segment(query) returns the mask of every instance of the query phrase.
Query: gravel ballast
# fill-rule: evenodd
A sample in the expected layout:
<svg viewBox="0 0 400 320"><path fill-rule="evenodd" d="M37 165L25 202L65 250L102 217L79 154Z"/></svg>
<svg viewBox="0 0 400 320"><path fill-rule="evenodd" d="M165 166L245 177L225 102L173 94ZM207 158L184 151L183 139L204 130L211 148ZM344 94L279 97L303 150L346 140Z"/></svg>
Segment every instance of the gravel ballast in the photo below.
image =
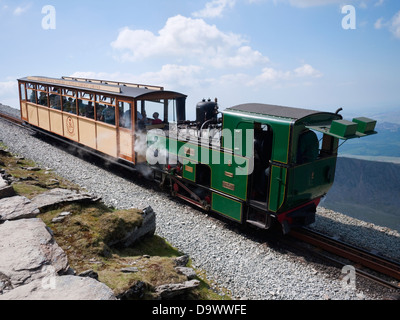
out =
<svg viewBox="0 0 400 320"><path fill-rule="evenodd" d="M323 271L313 264L291 254L282 253L267 245L258 242L226 225L223 221L216 220L204 213L170 198L168 194L156 191L134 183L80 159L62 150L52 146L31 135L27 131L0 120L0 139L14 153L33 160L42 167L50 168L60 175L84 188L88 191L102 197L106 204L121 209L134 208L143 209L151 205L157 215L157 234L165 239L175 247L191 257L194 267L204 271L208 280L214 282L216 287L227 289L235 299L267 300L272 299L312 299L338 299L343 300L382 299L387 297L382 293L343 285L340 272L333 273ZM400 233L351 218L319 207L317 221L312 227L345 240L352 239L355 243L397 258L400 252Z"/></svg>

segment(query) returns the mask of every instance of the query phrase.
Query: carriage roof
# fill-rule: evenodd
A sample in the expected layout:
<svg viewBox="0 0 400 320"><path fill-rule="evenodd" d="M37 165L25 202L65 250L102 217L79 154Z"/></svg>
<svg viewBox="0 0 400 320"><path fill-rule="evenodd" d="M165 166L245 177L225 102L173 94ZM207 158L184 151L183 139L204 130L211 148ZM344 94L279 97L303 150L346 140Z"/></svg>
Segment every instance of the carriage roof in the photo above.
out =
<svg viewBox="0 0 400 320"><path fill-rule="evenodd" d="M20 81L43 84L44 85L66 87L78 90L95 92L97 93L128 97L136 99L141 98L152 98L157 99L186 97L186 95L177 92L169 91L164 91L163 87L148 85L111 81L90 79L70 77L55 78L43 77L38 77L29 77L18 79Z"/></svg>

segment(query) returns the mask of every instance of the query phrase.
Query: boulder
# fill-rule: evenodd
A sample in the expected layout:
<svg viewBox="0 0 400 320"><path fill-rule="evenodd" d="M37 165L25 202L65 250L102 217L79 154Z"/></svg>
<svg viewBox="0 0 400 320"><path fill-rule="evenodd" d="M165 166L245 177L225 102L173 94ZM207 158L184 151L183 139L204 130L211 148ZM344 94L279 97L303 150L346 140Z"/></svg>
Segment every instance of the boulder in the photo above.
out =
<svg viewBox="0 0 400 320"><path fill-rule="evenodd" d="M21 196L16 196L0 199L0 223L9 220L14 220L31 218L35 218L40 212L37 206L34 205L30 200L25 197Z"/></svg>
<svg viewBox="0 0 400 320"><path fill-rule="evenodd" d="M142 223L138 224L134 221L129 221L128 217L121 217L117 219L116 215L114 214L111 216L115 217L115 222L113 219L106 229L108 234L104 236L106 244L111 247L113 246L120 247L130 247L136 242L145 237L154 235L156 228L156 215L151 207L148 207L141 212L142 218Z"/></svg>
<svg viewBox="0 0 400 320"><path fill-rule="evenodd" d="M143 222L141 226L137 228L136 228L127 234L123 241L123 245L126 247L131 247L134 243L147 236L153 236L155 232L156 228L156 215L152 208L148 207L148 208L144 209L142 214L143 218Z"/></svg>
<svg viewBox="0 0 400 320"><path fill-rule="evenodd" d="M190 280L195 279L197 276L196 271L195 273L194 269L187 267L175 267L175 270L179 273L184 275Z"/></svg>
<svg viewBox="0 0 400 320"><path fill-rule="evenodd" d="M67 276L54 276L47 281L39 280L34 281L26 285L19 287L0 296L0 300L72 300L76 301L81 300L117 300L112 290L104 284L96 280L89 277Z"/></svg>
<svg viewBox="0 0 400 320"><path fill-rule="evenodd" d="M2 175L0 175L0 199L6 198L7 197L11 197L15 195L15 192L13 188L9 183L8 181L4 179Z"/></svg>
<svg viewBox="0 0 400 320"><path fill-rule="evenodd" d="M49 230L41 219L25 219L14 221L7 221L0 226L0 273L7 278L13 288L27 284L38 279L42 279L50 274L62 274L69 269L67 257L63 250L55 243L54 239Z"/></svg>
<svg viewBox="0 0 400 320"><path fill-rule="evenodd" d="M32 204L38 207L40 210L48 208L56 205L74 202L95 202L100 200L100 198L90 194L86 193L81 193L74 190L57 188L41 194L32 199Z"/></svg>
<svg viewBox="0 0 400 320"><path fill-rule="evenodd" d="M174 259L174 262L177 267L186 267L186 266L189 262L189 257L188 255L185 255L178 257Z"/></svg>
<svg viewBox="0 0 400 320"><path fill-rule="evenodd" d="M149 287L149 285L142 281L135 281L130 287L130 288L126 290L116 297L120 300L137 300L142 299L145 297L146 291Z"/></svg>
<svg viewBox="0 0 400 320"><path fill-rule="evenodd" d="M198 287L200 283L200 281L196 280L193 280L189 281L184 282L186 283L173 284L169 284L158 286L155 290L157 295L162 299L168 300L173 299L178 296L185 294L186 295L187 294L192 290Z"/></svg>

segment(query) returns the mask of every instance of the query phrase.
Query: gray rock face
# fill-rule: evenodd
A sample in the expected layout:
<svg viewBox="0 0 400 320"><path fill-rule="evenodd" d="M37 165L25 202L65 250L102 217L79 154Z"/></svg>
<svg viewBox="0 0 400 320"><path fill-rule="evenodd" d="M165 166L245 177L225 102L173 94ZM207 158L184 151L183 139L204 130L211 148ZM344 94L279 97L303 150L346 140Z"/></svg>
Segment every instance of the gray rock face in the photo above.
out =
<svg viewBox="0 0 400 320"><path fill-rule="evenodd" d="M25 197L19 196L10 197L6 198L0 200L0 224L2 221L23 219L36 217L40 212L38 208L28 199Z"/></svg>
<svg viewBox="0 0 400 320"><path fill-rule="evenodd" d="M190 280L195 279L197 276L196 271L195 273L194 269L186 267L175 267L175 270L179 273L183 274L184 275Z"/></svg>
<svg viewBox="0 0 400 320"><path fill-rule="evenodd" d="M68 263L67 256L54 240L52 236L44 223L41 219L24 219L16 221L8 221L0 226L0 273L4 275L9 281L13 288L29 283L37 279L41 279L49 275L49 272L61 274L68 270Z"/></svg>
<svg viewBox="0 0 400 320"><path fill-rule="evenodd" d="M0 300L117 300L111 289L104 284L88 277L66 276L55 276L37 280L13 290L3 295L0 295Z"/></svg>
<svg viewBox="0 0 400 320"><path fill-rule="evenodd" d="M32 200L32 204L36 206L40 209L44 209L51 206L65 203L74 202L95 202L101 199L87 193L80 193L76 191L72 190L56 188L44 193L37 196Z"/></svg>
<svg viewBox="0 0 400 320"><path fill-rule="evenodd" d="M8 181L3 178L1 174L0 175L0 199L7 198L5 197L10 197L15 195L15 192L12 186L10 186Z"/></svg>
<svg viewBox="0 0 400 320"><path fill-rule="evenodd" d="M144 237L154 235L156 228L156 215L152 208L150 207L149 207L143 210L143 222L140 228L136 228L126 235L125 239L122 241L124 246L126 247L130 247L131 246L136 242Z"/></svg>
<svg viewBox="0 0 400 320"><path fill-rule="evenodd" d="M30 218L35 218L40 212L40 210L59 204L77 202L94 202L100 200L100 199L92 195L85 193L79 193L73 190L63 189L57 188L37 196L31 201L25 197L19 196L5 198L0 200L0 222L8 220L14 220Z"/></svg>
<svg viewBox="0 0 400 320"><path fill-rule="evenodd" d="M157 295L162 299L172 299L180 295L185 294L198 287L200 283L200 281L196 280L193 280L189 281L184 282L186 283L173 284L169 284L158 286L155 290Z"/></svg>

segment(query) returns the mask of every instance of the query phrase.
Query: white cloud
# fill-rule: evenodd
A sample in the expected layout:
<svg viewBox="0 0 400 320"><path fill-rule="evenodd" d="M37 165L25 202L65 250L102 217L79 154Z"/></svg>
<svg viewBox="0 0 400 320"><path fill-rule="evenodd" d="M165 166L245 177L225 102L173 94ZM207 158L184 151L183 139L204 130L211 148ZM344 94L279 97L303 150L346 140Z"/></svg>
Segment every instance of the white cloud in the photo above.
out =
<svg viewBox="0 0 400 320"><path fill-rule="evenodd" d="M378 0L375 4L375 6L379 6L383 5L384 1L385 0Z"/></svg>
<svg viewBox="0 0 400 320"><path fill-rule="evenodd" d="M250 86L260 86L270 83L278 84L279 83L296 81L300 79L306 79L319 78L323 76L323 74L308 64L305 64L297 68L292 71L283 71L268 67L263 69L261 74L257 76L250 80L247 84Z"/></svg>
<svg viewBox="0 0 400 320"><path fill-rule="evenodd" d="M236 5L236 0L213 0L213 1L206 3L206 4L205 8L199 11L193 13L194 18L195 17L206 18L213 18L222 16L223 11L227 8L227 7L232 8Z"/></svg>
<svg viewBox="0 0 400 320"><path fill-rule="evenodd" d="M232 67L247 67L265 63L269 61L267 57L263 56L261 53L250 48L243 37L237 34L224 32L220 30L214 25L207 24L204 20L188 18L180 15L169 18L164 27L159 31L157 35L150 31L144 30L132 30L128 28L121 30L116 40L110 44L115 50L119 59L126 61L138 61L155 57L173 57L185 61L189 64L200 64L217 68Z"/></svg>
<svg viewBox="0 0 400 320"><path fill-rule="evenodd" d="M396 14L392 19L391 23L390 30L396 38L400 39L400 11L396 13Z"/></svg>
<svg viewBox="0 0 400 320"><path fill-rule="evenodd" d="M322 73L319 71L315 69L310 65L308 64L304 64L304 65L294 70L294 75L298 77L309 77L318 78L322 77Z"/></svg>
<svg viewBox="0 0 400 320"><path fill-rule="evenodd" d="M15 16L19 16L26 12L30 9L31 5L32 4L30 4L23 6L19 6L15 9L13 13Z"/></svg>
<svg viewBox="0 0 400 320"><path fill-rule="evenodd" d="M133 74L117 72L115 73L84 71L78 71L70 75L72 77L92 79L97 79L115 81L123 81L131 83L137 83L151 85L159 85L167 88L171 88L196 86L205 81L202 75L203 67L191 65L185 66L168 64L161 67L161 70L153 72L147 72L135 75Z"/></svg>
<svg viewBox="0 0 400 320"><path fill-rule="evenodd" d="M378 30L383 28L383 23L382 23L384 19L382 18L380 18L375 22L374 27L374 28Z"/></svg>
<svg viewBox="0 0 400 320"><path fill-rule="evenodd" d="M342 4L345 2L342 0L289 0L290 4L297 7L303 7L301 8L309 7L320 6L324 5L337 4ZM279 0L274 0L277 1L281 1Z"/></svg>
<svg viewBox="0 0 400 320"><path fill-rule="evenodd" d="M366 2L362 0L247 0L247 2L252 3L257 3L265 1L270 1L274 3L276 5L281 3L288 4L289 4L295 7L302 8L315 7L319 6L334 5L334 4L342 6L343 5L354 4L354 5L358 3L361 8L366 8L367 6ZM379 1L377 2L381 1L383 0L377 0Z"/></svg>

